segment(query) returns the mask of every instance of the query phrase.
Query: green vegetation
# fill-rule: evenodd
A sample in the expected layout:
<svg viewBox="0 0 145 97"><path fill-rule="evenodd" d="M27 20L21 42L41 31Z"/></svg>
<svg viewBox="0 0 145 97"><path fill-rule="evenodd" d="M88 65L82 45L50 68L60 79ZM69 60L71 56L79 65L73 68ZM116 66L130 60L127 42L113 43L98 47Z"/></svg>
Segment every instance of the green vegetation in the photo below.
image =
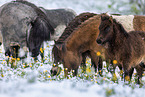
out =
<svg viewBox="0 0 145 97"><path fill-rule="evenodd" d="M61 81L66 79L64 76L64 70L62 64L59 65L60 68L63 68L58 76L52 76L50 73L51 68L53 64L51 53L51 47L49 43L46 45L48 45L43 52L48 52L48 55L45 55L42 61L41 59L40 59L36 61L32 58L30 56L29 60L31 61L21 62L23 61L18 58L16 59L9 57L11 58L5 57L7 58L0 58L3 60L0 60L0 81L4 81L5 80L9 81L10 80L27 79L28 83L33 83L37 81L44 82L57 81ZM96 84L101 85L105 83L110 84L118 84L122 83L123 86L127 85L131 87L132 89L137 88L138 88L138 85L136 85L136 73L133 74L133 77L131 81L128 81L124 82L122 78L122 71L120 71L117 67L115 74L112 75L107 71L105 62L104 62L102 76L99 75L100 70L96 73L95 74L94 69L91 65L91 61L88 57L86 63L87 64L86 69L86 70L85 74L83 70L80 66L79 71L77 77L73 77L72 74L73 71L70 72L67 78L71 80L75 79L79 81L88 81L92 83L92 84ZM112 95L116 93L114 89L115 88L111 88L107 87L109 88L105 88L105 93L107 97ZM142 83L140 86L141 89L144 83L145 85L145 81L142 81ZM10 59L8 60L6 62L6 59ZM1 55L3 54L1 51ZM145 77L145 75L142 76Z"/></svg>
<svg viewBox="0 0 145 97"><path fill-rule="evenodd" d="M144 15L145 13L145 1L143 0L119 0L121 1L117 0L110 0L110 4L108 4L108 8L112 10L114 12L112 13L117 12L121 14L129 14L140 15Z"/></svg>

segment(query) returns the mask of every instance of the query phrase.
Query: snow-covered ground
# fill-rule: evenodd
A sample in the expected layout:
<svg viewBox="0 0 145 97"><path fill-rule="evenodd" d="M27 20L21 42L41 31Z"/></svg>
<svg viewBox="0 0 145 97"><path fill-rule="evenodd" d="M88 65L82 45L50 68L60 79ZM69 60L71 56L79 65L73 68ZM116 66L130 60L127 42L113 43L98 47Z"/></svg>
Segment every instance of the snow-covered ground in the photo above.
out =
<svg viewBox="0 0 145 97"><path fill-rule="evenodd" d="M118 81L114 83L111 79L111 74L107 72L105 68L104 67L103 77L98 76L100 75L95 75L93 71L88 71L91 69L87 69L88 73L84 75L80 73L79 73L78 77L70 77L70 79L64 79L63 76L63 70L59 77L51 77L50 74L50 70L52 65L51 56L51 50L53 42L49 42L46 47L45 60L43 64L41 61L39 61L35 63L32 58L27 59L27 63L26 64L22 64L19 60L17 64L21 64L20 66L15 69L13 69L8 66L7 66L4 54L3 48L1 45L0 48L0 97L90 97L104 97L108 96L115 97L145 97L145 86L140 87L139 85L134 84L134 79L133 79L131 84L127 85L121 79L121 78L118 73L119 71L117 68L116 73ZM47 9L62 8L70 8L74 10L78 14L84 12L89 12L100 13L104 12L115 13L130 14L134 14L131 10L132 5L130 5L128 0L27 0L39 6L43 7ZM5 3L12 1L10 0L0 0L0 6L4 4ZM145 83L145 75L142 80L144 85ZM88 58L87 62L88 66L90 64L90 60ZM93 70L92 67L91 70ZM105 66L105 61L104 64ZM25 67L28 66L27 68Z"/></svg>

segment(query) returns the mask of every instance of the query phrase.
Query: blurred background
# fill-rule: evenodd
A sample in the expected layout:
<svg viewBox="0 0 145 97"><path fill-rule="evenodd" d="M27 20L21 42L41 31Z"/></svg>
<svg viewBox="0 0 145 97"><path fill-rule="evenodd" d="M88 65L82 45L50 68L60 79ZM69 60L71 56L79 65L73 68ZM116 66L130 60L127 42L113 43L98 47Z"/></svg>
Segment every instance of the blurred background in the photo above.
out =
<svg viewBox="0 0 145 97"><path fill-rule="evenodd" d="M83 12L87 12L102 13L108 12L112 14L112 13L115 14L131 14L144 15L145 13L145 0L26 0L29 1L37 5L38 6L40 6L48 9L61 8L70 8L74 10L78 14ZM11 0L0 0L0 6L8 2L13 1Z"/></svg>
<svg viewBox="0 0 145 97"><path fill-rule="evenodd" d="M104 77L101 77L98 75L90 79L86 74L81 76L83 77L82 78L76 77L66 80L68 79L63 79L63 73L58 77L51 77L49 72L52 66L52 63L50 53L48 55L46 52L46 58L45 63L38 62L36 63L32 61L30 64L23 64L19 61L21 65L19 66L22 66L15 69L9 67L11 66L7 66L5 59L4 51L3 50L1 45L0 47L0 97L54 97L106 97L145 97L145 84L141 87L133 83L135 82L135 81L128 85L121 80L120 81L121 77L119 76L119 72L117 69L117 83L115 83L109 79L113 76L104 69ZM92 12L100 14L101 13L105 13L107 12L111 14L124 14L129 15L127 14L138 15L145 15L145 0L26 0L40 7L43 7L47 9L69 8L72 9L78 14L85 12ZM0 0L0 7L4 4L15 0ZM52 43L49 44L45 50L51 52ZM143 78L143 83L145 83L145 74ZM88 64L88 68L89 68L90 60L89 60L87 64ZM28 59L27 62L29 62Z"/></svg>

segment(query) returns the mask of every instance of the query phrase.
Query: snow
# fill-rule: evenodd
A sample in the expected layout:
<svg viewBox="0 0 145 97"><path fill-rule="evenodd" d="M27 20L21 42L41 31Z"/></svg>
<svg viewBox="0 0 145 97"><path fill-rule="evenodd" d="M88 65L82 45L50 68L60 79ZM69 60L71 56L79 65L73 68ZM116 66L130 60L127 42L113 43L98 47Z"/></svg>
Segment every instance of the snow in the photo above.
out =
<svg viewBox="0 0 145 97"><path fill-rule="evenodd" d="M49 9L64 8L70 8L76 11L78 14L83 12L90 11L88 12L103 13L101 12L107 13L105 12L116 13L129 14L131 13L130 10L131 7L129 3L129 0L84 0L86 1L82 0L72 0L74 1L70 0L36 0L38 1L34 0L26 0L29 1L37 5L38 6L45 7L43 8ZM13 1L11 0L2 0L0 1L0 5L1 5L8 2ZM109 5L111 5L111 8L108 8Z"/></svg>
<svg viewBox="0 0 145 97"><path fill-rule="evenodd" d="M49 54L51 55L51 50L53 43L54 42L48 42L49 47L45 49L47 52L45 54L47 61L46 59L44 63L39 62L39 61L35 63L35 66L32 66L34 62L34 60L30 57L26 60L29 67L25 68L25 64L21 63L21 61L18 62L18 64L24 64L16 69L13 69L6 65L6 59L7 59L4 55L4 53L3 46L0 47L0 57L1 55L0 62L0 97L53 97L103 97L107 97L106 92L111 93L111 94L107 96L116 97L145 97L144 93L145 89L144 84L140 89L139 85L133 84L126 85L121 79L117 73L117 75L119 80L118 83L114 83L108 79L104 80L106 76L107 77L113 76L109 73L103 72L104 77L97 76L92 79L94 81L92 81L88 79L87 81L85 77L82 79L78 77L73 77L69 79L65 79L59 80L59 78L55 77L50 77L50 72L49 72L52 66L51 64L52 64L51 56L47 56ZM37 6L41 6L48 9L61 8L70 8L77 12L77 14L84 12L89 12L100 13L105 12L114 13L131 14L135 14L131 12L130 11L131 6L128 2L128 0L36 0L27 0L29 1L37 5ZM12 1L10 0L1 0L0 2L0 6L6 3ZM145 82L145 77L143 77L143 85ZM109 5L113 6L110 8L108 8L108 4ZM63 71L60 75L61 78L63 75ZM113 2L113 1L117 1L118 2ZM116 73L119 70L117 69Z"/></svg>

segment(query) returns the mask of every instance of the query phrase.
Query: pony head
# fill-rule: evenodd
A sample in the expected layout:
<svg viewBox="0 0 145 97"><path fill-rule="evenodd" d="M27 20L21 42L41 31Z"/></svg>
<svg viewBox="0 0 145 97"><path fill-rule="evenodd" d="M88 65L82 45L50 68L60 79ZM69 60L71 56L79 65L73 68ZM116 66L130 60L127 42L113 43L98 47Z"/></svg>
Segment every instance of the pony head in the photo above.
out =
<svg viewBox="0 0 145 97"><path fill-rule="evenodd" d="M62 50L63 52L63 45L61 44L56 44L56 42L52 50L52 54L55 65L56 64L62 63L62 58L63 60L62 56L63 58Z"/></svg>
<svg viewBox="0 0 145 97"><path fill-rule="evenodd" d="M101 18L101 23L99 27L99 30L100 32L97 38L96 42L101 45L106 45L107 42L111 41L112 38L114 34L113 27L113 21L112 17L111 17L107 15L102 15Z"/></svg>
<svg viewBox="0 0 145 97"><path fill-rule="evenodd" d="M36 20L31 22L31 26L32 26L30 30L30 33L27 38L27 43L30 53L31 51L31 56L33 57L37 57L39 55L41 44L42 46L43 41L49 40L51 35L51 33L55 32L54 31L53 27L49 24L49 22L44 19L40 17L38 17L35 19Z"/></svg>

